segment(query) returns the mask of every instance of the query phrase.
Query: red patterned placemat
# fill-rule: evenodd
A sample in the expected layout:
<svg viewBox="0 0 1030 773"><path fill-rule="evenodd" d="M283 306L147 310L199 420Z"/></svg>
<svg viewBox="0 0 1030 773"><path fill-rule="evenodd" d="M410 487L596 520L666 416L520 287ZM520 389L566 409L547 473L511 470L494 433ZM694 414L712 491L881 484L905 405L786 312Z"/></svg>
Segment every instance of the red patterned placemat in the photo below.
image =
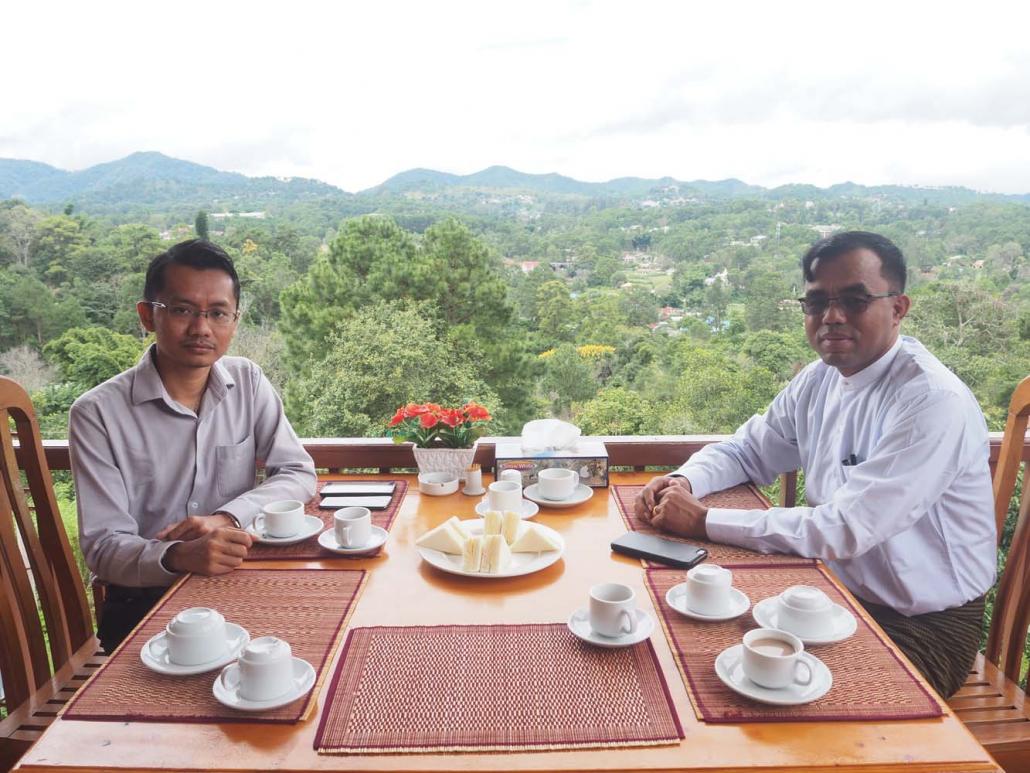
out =
<svg viewBox="0 0 1030 773"><path fill-rule="evenodd" d="M310 560L330 557L364 559L368 555L356 556L347 556L331 552L318 545L318 534L293 545L280 546L254 543L248 552L247 560ZM395 487L390 504L385 510L372 511L372 524L389 531L407 491L407 482L403 480L382 481L375 482L393 482ZM333 527L334 510L324 510L319 508L321 497L319 492L329 481L318 481L316 495L305 505L305 513L319 517L327 529Z"/></svg>
<svg viewBox="0 0 1030 773"><path fill-rule="evenodd" d="M773 564L816 565L815 559L777 553L763 554L745 548L694 538L686 539L657 529L637 518L634 512L634 503L637 496L643 489L644 485L617 485L612 487L614 496L626 527L630 530L646 534L653 534L670 540L689 543L707 549L709 554L708 561L727 567L763 566ZM768 502L753 484L745 484L706 496L699 500L708 507L742 509L768 509ZM661 564L644 560L645 567L657 567Z"/></svg>
<svg viewBox="0 0 1030 773"><path fill-rule="evenodd" d="M717 654L740 641L746 631L758 627L750 611L734 620L716 623L696 621L673 611L665 601L666 592L685 578L683 570L653 568L646 571L648 586L690 696L701 720L716 723L853 720L902 720L942 716L941 703L915 678L910 667L894 653L818 566L771 566L733 569L733 585L747 594L753 604L777 594L790 585L803 584L820 587L833 601L849 609L859 621L856 633L842 643L806 647L830 668L834 682L826 696L802 706L780 707L756 703L731 691L717 678L714 665Z"/></svg>
<svg viewBox="0 0 1030 773"><path fill-rule="evenodd" d="M64 714L67 719L209 723L234 721L288 723L300 720L312 705L345 622L365 581L365 570L328 569L314 570L297 569L267 570L240 569L218 577L189 576L169 593L75 697ZM189 676L167 676L150 671L140 660L140 649L150 638L160 632L177 612L193 606L207 606L219 610L228 621L245 627L252 637L274 635L290 643L294 655L308 661L315 668L318 681L310 694L284 707L264 712L241 712L225 707L214 698L211 687L220 670Z"/></svg>
<svg viewBox="0 0 1030 773"><path fill-rule="evenodd" d="M319 753L416 753L457 751L523 751L672 744L684 736L651 642L622 649L603 649L583 644L562 624L472 625L352 628L330 684L314 746Z"/></svg>

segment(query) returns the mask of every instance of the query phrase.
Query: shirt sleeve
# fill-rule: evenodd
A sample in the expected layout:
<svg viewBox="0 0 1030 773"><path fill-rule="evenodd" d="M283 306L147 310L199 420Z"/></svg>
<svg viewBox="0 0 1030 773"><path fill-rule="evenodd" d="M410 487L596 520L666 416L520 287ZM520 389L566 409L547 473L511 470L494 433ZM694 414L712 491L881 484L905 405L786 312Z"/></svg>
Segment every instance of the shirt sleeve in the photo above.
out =
<svg viewBox="0 0 1030 773"><path fill-rule="evenodd" d="M780 474L798 469L801 465L794 415L796 386L793 382L778 394L764 414L753 416L727 441L708 445L693 455L673 475L685 476L691 484L691 489L697 499L750 480L766 486Z"/></svg>
<svg viewBox="0 0 1030 773"><path fill-rule="evenodd" d="M95 405L75 403L71 410L69 420L69 447L72 473L76 491L80 543L87 566L102 581L130 587L167 586L179 576L166 570L160 562L164 554L175 542L143 538L140 534L138 522L128 510L128 496L123 475L114 461L106 428Z"/></svg>
<svg viewBox="0 0 1030 773"><path fill-rule="evenodd" d="M265 504L279 500L294 499L305 503L315 495L316 474L313 460L302 445L284 413L282 402L271 383L255 364L256 371L254 401L255 424L254 429L256 456L265 463L266 478L260 485L217 508L234 516L244 528L251 524Z"/></svg>
<svg viewBox="0 0 1030 773"><path fill-rule="evenodd" d="M778 551L827 560L855 558L904 531L921 519L963 469L967 445L965 413L959 395L943 390L927 392L890 411L883 434L866 460L845 469L846 479L827 502L814 507L774 508L763 510L709 509L706 524L709 539L765 552Z"/></svg>

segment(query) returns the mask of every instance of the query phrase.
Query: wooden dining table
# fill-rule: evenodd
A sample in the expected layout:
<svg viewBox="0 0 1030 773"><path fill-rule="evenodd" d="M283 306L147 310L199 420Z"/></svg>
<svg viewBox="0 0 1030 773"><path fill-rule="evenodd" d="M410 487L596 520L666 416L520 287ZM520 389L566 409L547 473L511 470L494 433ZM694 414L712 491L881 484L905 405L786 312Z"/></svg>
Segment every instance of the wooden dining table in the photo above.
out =
<svg viewBox="0 0 1030 773"><path fill-rule="evenodd" d="M659 746L508 753L448 753L319 755L312 746L329 683L323 680L312 716L295 724L272 725L243 722L215 724L56 720L18 765L20 771L170 770L261 771L265 770L460 771L732 771L789 769L799 771L902 771L920 773L1000 771L999 767L946 706L942 717L920 720L730 723L711 724L698 719L661 626L650 637L685 738L675 743ZM634 588L641 607L656 615L640 561L609 552L609 542L626 531L614 497L607 489L597 489L587 503L565 510L543 508L535 520L560 532L567 546L561 560L533 574L505 579L478 579L444 573L421 560L414 543L421 534L452 516L474 518L478 498L456 494L434 498L419 493L415 476L391 475L410 483L384 549L376 556L359 560L335 558L313 561L268 561L248 563L247 568L364 568L369 574L347 627L564 622L572 611L586 604L588 588L600 582L622 582ZM651 473L612 473L612 484L642 484L651 478ZM333 665L343 648L332 654Z"/></svg>

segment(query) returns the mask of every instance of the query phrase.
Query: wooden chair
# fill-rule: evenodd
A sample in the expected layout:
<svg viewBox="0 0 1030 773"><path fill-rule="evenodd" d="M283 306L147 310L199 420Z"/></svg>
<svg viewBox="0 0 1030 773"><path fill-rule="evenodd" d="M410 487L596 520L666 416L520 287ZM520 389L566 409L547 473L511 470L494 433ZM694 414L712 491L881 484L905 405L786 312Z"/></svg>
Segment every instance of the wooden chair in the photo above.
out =
<svg viewBox="0 0 1030 773"><path fill-rule="evenodd" d="M12 380L0 376L0 666L10 715L0 723L0 771L8 769L44 730L81 683L102 663L84 588L55 499L51 476L44 455L39 429L28 394Z"/></svg>
<svg viewBox="0 0 1030 773"><path fill-rule="evenodd" d="M979 655L967 680L948 703L978 739L1009 773L1030 771L1030 700L1018 685L1030 619L1030 475L1024 474L1020 508L1006 564L998 586L985 654ZM1022 459L1030 407L1030 377L1026 377L1017 387L1011 399L1004 437L994 476L995 510L1000 537Z"/></svg>

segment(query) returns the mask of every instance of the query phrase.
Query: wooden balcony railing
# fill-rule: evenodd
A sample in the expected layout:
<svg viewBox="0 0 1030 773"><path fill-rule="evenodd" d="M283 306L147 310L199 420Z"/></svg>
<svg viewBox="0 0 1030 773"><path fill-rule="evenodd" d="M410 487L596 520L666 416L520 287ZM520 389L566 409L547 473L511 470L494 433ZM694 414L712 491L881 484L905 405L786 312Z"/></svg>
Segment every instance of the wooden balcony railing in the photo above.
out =
<svg viewBox="0 0 1030 773"><path fill-rule="evenodd" d="M348 470L373 469L386 473L398 469L412 469L416 466L411 446L394 444L389 438L315 438L301 440L312 456L317 467L335 472ZM599 436L589 438L605 442L611 466L641 470L650 467L671 469L679 466L691 455L708 444L725 439L725 435L677 435L673 436ZM47 458L51 470L69 470L70 465L66 440L43 441ZM486 471L494 468L496 442L519 440L517 438L487 437L480 439L475 459ZM796 501L797 476L794 472L781 476L780 505L793 506ZM997 459L1003 433L990 433L990 458L992 469ZM1023 443L1023 461L1030 461L1030 436Z"/></svg>

